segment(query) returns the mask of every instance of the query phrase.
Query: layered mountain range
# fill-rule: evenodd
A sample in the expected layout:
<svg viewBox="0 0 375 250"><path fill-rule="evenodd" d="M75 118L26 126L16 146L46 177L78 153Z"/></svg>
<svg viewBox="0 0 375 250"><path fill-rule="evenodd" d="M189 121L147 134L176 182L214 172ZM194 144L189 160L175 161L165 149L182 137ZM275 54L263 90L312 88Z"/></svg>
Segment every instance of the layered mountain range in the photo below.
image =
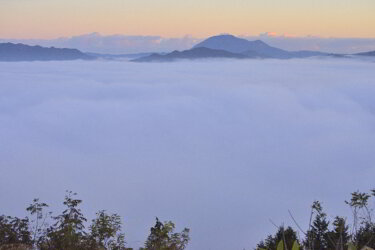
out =
<svg viewBox="0 0 375 250"><path fill-rule="evenodd" d="M63 60L75 60L79 59L84 60L92 60L96 58L80 51L76 49L58 48L51 47L49 48L38 46L31 46L23 44L5 43L0 43L0 61L40 61Z"/></svg>
<svg viewBox="0 0 375 250"><path fill-rule="evenodd" d="M155 53L149 56L139 58L133 61L141 62L154 61L169 61L179 59L217 58L238 58L242 59L247 58L275 58L279 59L302 58L316 56L328 56L334 54L331 54L313 51L288 51L273 47L260 40L251 41L233 36L234 35L217 35L209 38L199 43L189 50L181 51L183 52L175 51L164 55Z"/></svg>
<svg viewBox="0 0 375 250"><path fill-rule="evenodd" d="M264 59L271 58L280 59L303 58L319 56L322 57L331 56L340 57L348 55L326 53L315 51L289 51L273 47L260 40L251 41L230 35L217 35L209 38L197 44L189 50L179 51L175 51L168 53L152 53L116 55L91 53L84 53L76 49L58 48L51 47L49 48L38 46L31 46L23 44L5 43L0 43L0 61L38 61L61 60L78 60L76 59L87 60L99 59L110 60L131 59L135 62L157 62L172 61L182 59L227 58L238 59L250 59L259 58ZM355 54L355 56L375 56L375 51L372 51Z"/></svg>
<svg viewBox="0 0 375 250"><path fill-rule="evenodd" d="M375 56L375 51L370 51L368 52L358 53L354 55L363 56Z"/></svg>

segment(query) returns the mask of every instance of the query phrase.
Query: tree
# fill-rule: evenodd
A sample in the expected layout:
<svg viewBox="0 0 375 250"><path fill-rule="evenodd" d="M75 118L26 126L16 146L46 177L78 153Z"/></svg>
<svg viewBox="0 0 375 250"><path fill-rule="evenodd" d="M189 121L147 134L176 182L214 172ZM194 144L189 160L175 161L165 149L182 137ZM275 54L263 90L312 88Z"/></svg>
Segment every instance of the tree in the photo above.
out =
<svg viewBox="0 0 375 250"><path fill-rule="evenodd" d="M368 203L371 196L375 196L375 190L371 190L371 194L365 192L361 192L357 191L351 194L351 200L346 202L352 210L353 216L353 221L352 244L358 249L366 246L369 247L375 248L375 226L373 222L372 223L372 218L371 214L372 210L368 207Z"/></svg>
<svg viewBox="0 0 375 250"><path fill-rule="evenodd" d="M346 249L350 239L349 231L349 227L346 224L346 222L344 218L338 216L337 215L332 223L334 227L333 230L329 232L329 235L333 242L335 244L332 244L332 242L329 242L329 248L331 249L342 250Z"/></svg>
<svg viewBox="0 0 375 250"><path fill-rule="evenodd" d="M357 249L360 249L366 246L368 247L375 248L375 227L372 225L368 223L367 223L360 226L357 232L354 236L354 242L356 243Z"/></svg>
<svg viewBox="0 0 375 250"><path fill-rule="evenodd" d="M51 212L45 213L44 212L44 208L49 207L46 203L38 201L40 200L38 199L34 199L32 203L25 209L32 215L30 216L35 216L35 218L31 220L31 231L30 231L32 238L32 242L34 247L41 246L41 244L45 241L46 237L46 229L48 225L47 223L47 219L49 219L52 213Z"/></svg>
<svg viewBox="0 0 375 250"><path fill-rule="evenodd" d="M93 219L90 228L90 240L92 240L94 244L100 248L115 250L120 250L125 249L125 237L123 233L121 233L121 225L122 225L120 216L116 214L109 215L103 210L96 213L97 217Z"/></svg>
<svg viewBox="0 0 375 250"><path fill-rule="evenodd" d="M315 215L315 217L311 226L311 228L307 233L307 238L304 243L306 248L310 248L314 250L324 250L329 249L330 244L329 227L328 229L329 223L330 222L326 220L326 215L323 211L323 209L319 201L314 201L312 207L313 215Z"/></svg>
<svg viewBox="0 0 375 250"><path fill-rule="evenodd" d="M29 229L29 219L27 218L21 219L16 217L6 216L2 215L1 217L0 215L0 246L2 245L17 244L22 244L30 246L32 245L31 235Z"/></svg>
<svg viewBox="0 0 375 250"><path fill-rule="evenodd" d="M280 241L284 242L285 247L283 248L288 249L292 249L293 246L295 242L298 242L296 230L295 232L291 227L287 227L285 230L283 226L281 226L275 234L274 236L270 235L263 241L262 241L257 245L257 249L277 249L277 247Z"/></svg>
<svg viewBox="0 0 375 250"><path fill-rule="evenodd" d="M79 206L83 201L74 197L78 194L68 191L67 192L63 203L65 208L61 214L53 217L50 212L44 212L48 205L38 199L34 199L26 209L31 215L31 220L27 217L23 219L2 215L0 218L0 250L24 250L28 249L49 250L59 249L65 250L132 250L125 247L125 235L121 232L122 226L120 215L114 214L108 214L103 210L96 213L96 218L92 220L89 230L85 230L85 224L87 220L84 216ZM52 225L47 225L50 221Z"/></svg>
<svg viewBox="0 0 375 250"><path fill-rule="evenodd" d="M190 230L185 227L181 233L173 233L175 226L173 222L169 221L162 223L157 217L155 226L150 228L150 234L147 239L145 243L145 248L141 248L147 250L181 250L185 249L190 239L189 234Z"/></svg>
<svg viewBox="0 0 375 250"><path fill-rule="evenodd" d="M52 218L57 222L54 225L47 229L47 242L48 248L59 249L69 249L73 250L77 249L84 249L82 244L85 239L86 233L84 230L85 227L84 224L87 220L83 215L81 211L78 206L81 204L82 200L74 199L77 194L68 190L63 203L66 207L62 214Z"/></svg>

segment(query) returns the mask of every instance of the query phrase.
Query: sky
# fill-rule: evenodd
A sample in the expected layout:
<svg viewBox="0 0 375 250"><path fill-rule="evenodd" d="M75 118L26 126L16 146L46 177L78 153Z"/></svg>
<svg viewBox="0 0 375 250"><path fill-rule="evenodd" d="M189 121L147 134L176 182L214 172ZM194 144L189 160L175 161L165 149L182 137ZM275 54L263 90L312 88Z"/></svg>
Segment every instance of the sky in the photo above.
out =
<svg viewBox="0 0 375 250"><path fill-rule="evenodd" d="M35 62L0 63L0 196L2 201L0 214L22 216L32 199L38 197L49 204L55 215L60 212L63 197L67 189L75 191L83 201L83 210L90 220L96 211L104 209L122 216L128 246L135 248L142 245L157 215L162 221L169 220L175 221L178 231L185 227L191 228L191 241L188 250L204 250L253 249L258 241L276 231L270 220L277 224L294 225L288 214L289 208L302 228L307 229L311 204L315 200L320 200L330 220L337 215L346 216L351 222L350 209L344 203L354 190L367 191L373 188L375 153L375 109L374 60L330 59L186 61L169 63L139 63L108 61Z"/></svg>
<svg viewBox="0 0 375 250"><path fill-rule="evenodd" d="M281 1L269 0L125 0L25 0L0 0L0 38L27 39L33 38L44 39L67 37L96 32L106 35L118 34L133 35L155 35L165 37L181 37L187 35L201 38L225 32L237 35L256 35L266 32L272 32L289 36L306 36L310 35L324 37L375 38L375 2L371 0L285 0Z"/></svg>

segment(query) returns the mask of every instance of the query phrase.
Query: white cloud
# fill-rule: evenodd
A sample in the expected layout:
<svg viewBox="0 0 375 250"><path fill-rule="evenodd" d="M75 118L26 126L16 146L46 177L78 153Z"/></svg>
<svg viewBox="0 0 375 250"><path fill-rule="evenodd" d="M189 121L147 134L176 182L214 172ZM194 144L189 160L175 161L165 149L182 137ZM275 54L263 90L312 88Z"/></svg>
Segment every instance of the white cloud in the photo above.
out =
<svg viewBox="0 0 375 250"><path fill-rule="evenodd" d="M259 240L274 231L270 218L277 223L292 224L286 209L291 209L302 226L307 226L309 206L314 199L320 199L330 215L349 213L343 201L356 189L366 190L373 187L375 152L375 94L373 61L331 60L268 60L179 62L175 63L79 62L0 63L0 196L3 202L1 213L20 215L33 197L39 197L56 207L63 197L65 188L76 191L84 201L84 212L91 216L100 208L121 214L124 218L127 241L134 248L144 241L155 216L165 220L173 220L178 227L187 226L192 229L191 249L252 249Z"/></svg>

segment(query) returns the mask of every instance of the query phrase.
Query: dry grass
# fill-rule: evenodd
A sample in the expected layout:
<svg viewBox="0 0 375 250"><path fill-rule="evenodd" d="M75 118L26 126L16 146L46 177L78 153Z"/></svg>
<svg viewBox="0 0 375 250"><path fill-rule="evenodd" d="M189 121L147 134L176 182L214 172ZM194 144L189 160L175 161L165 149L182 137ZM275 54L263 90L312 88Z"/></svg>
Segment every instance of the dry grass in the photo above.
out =
<svg viewBox="0 0 375 250"><path fill-rule="evenodd" d="M29 246L24 244L7 244L5 245L0 246L0 250L30 250L33 248Z"/></svg>

